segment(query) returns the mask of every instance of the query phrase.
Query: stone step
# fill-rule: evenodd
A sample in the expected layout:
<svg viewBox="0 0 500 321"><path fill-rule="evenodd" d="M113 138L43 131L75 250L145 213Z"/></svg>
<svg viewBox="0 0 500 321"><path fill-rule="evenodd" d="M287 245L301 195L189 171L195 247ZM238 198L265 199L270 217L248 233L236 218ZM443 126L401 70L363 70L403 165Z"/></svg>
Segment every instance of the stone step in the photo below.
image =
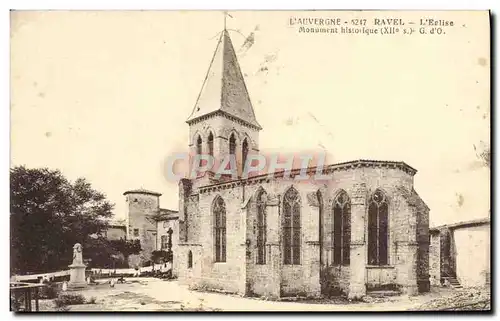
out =
<svg viewBox="0 0 500 321"><path fill-rule="evenodd" d="M452 287L456 289L460 289L463 288L459 281L455 278L449 278L448 281L451 286Z"/></svg>
<svg viewBox="0 0 500 321"><path fill-rule="evenodd" d="M393 290L378 290L374 291L370 291L366 294L372 297L384 297L397 296L401 295L401 292Z"/></svg>

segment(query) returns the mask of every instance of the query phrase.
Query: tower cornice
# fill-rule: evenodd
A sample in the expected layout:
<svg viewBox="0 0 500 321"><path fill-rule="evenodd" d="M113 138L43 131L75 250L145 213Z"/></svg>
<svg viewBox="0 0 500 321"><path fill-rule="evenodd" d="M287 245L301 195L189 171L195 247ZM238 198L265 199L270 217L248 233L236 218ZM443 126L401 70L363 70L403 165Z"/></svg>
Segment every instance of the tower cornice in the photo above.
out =
<svg viewBox="0 0 500 321"><path fill-rule="evenodd" d="M241 125L257 130L262 130L262 127L259 125L255 125L238 117L232 115L228 113L221 110L217 110L207 114L199 116L199 117L187 120L186 123L190 125L194 125L195 124L206 120L217 116L222 116L227 118L232 121L239 123Z"/></svg>

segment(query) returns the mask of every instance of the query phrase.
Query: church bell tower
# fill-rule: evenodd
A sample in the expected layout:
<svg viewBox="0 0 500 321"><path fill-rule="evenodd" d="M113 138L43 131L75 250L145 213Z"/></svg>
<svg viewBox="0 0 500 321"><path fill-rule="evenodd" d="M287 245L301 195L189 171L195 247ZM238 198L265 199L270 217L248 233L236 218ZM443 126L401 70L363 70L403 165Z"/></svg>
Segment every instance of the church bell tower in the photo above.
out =
<svg viewBox="0 0 500 321"><path fill-rule="evenodd" d="M217 167L225 156L234 155L239 177L243 168L245 160L250 153L257 153L259 149L259 131L262 129L257 120L229 33L225 28L220 36L207 73L193 110L186 122L189 126L189 146L191 155L203 154L214 156Z"/></svg>

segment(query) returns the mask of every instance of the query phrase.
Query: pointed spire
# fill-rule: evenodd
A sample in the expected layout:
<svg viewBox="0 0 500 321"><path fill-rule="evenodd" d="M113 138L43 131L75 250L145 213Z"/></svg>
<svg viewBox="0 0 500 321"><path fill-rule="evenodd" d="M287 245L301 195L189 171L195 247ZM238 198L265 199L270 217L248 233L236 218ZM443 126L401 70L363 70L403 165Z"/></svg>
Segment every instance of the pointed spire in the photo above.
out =
<svg viewBox="0 0 500 321"><path fill-rule="evenodd" d="M202 116L219 111L226 113L260 129L261 128L257 121L237 58L232 42L226 29L224 29L220 37L206 76L193 111L187 122L189 123Z"/></svg>

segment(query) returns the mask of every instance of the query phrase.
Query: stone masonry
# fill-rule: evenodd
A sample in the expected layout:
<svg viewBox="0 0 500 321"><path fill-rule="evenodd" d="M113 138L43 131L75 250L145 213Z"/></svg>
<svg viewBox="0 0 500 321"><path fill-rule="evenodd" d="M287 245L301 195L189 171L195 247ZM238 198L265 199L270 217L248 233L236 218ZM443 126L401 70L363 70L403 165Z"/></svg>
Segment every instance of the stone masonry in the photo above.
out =
<svg viewBox="0 0 500 321"><path fill-rule="evenodd" d="M259 153L259 127L229 35L225 29L221 35L208 73L192 114L188 119L189 131L189 150L192 155L210 153L219 161L230 153L230 138L235 137L235 155L238 177L217 177L209 170L199 173L197 178L182 179L179 184L179 247L175 255L178 265L180 281L192 287L268 297L303 295L316 297L323 294L342 293L353 299L364 296L368 290L393 289L412 295L429 290L429 253L428 208L415 191L413 181L416 170L402 162L362 160L326 166L322 172L328 177L322 180L314 179L299 182L292 179L301 169L291 171L291 179L285 178L282 173L264 174L248 178L241 176L244 158L242 145L245 139L251 153ZM350 200L350 227L349 260L344 264L334 263L335 236L333 210L335 197L344 191ZM384 232L377 232L377 251L386 251L378 244L387 244L387 263L372 265L368 263L369 233L369 203L376 190L380 192L387 204L386 219L370 227ZM300 208L296 215L300 228L294 237L294 253L300 253L293 265L285 259L284 227L285 195L290 189L298 192ZM216 249L221 242L215 231L214 203L221 198L225 207L224 244L226 260L216 261ZM264 262L257 263L258 248L257 239L257 195L265 194L265 227ZM209 142L209 137L214 137L213 143Z"/></svg>
<svg viewBox="0 0 500 321"><path fill-rule="evenodd" d="M285 177L284 172L263 173L249 177L243 175L244 141L250 154L259 154L259 125L228 33L225 29L221 34L209 69L194 109L187 121L189 128L188 150L191 155L211 154L218 162L231 153L230 140L234 136L234 155L236 159L237 175L216 177L211 169L199 171L196 177L182 178L179 183L179 212L176 218L171 217L163 226L173 228L175 237L174 266L180 281L194 289L204 289L273 298L298 295L317 297L322 295L343 294L352 299L363 297L370 290L394 290L412 295L429 290L429 209L414 189L414 176L417 171L403 162L366 160L359 160L325 166L321 170L325 178L299 181L293 179L300 173L300 168L289 171L290 178ZM159 210L158 193L130 191L126 193L130 209L127 235L147 240L155 227L145 214ZM339 195L345 195L347 199L342 220L333 213ZM155 231L158 244L164 231L160 228ZM293 207L285 197L293 194ZM307 171L312 174L317 168L309 167ZM339 252L344 258L339 262Z"/></svg>

